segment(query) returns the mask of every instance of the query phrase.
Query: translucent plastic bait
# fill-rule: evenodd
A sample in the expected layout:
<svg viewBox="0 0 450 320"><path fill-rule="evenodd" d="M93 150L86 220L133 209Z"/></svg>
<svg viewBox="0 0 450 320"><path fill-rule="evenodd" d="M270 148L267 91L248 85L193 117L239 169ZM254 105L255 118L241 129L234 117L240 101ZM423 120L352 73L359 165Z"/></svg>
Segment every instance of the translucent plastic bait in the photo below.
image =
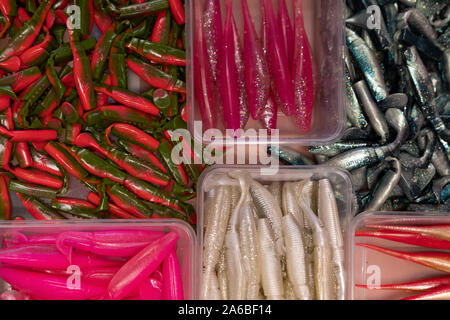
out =
<svg viewBox="0 0 450 320"><path fill-rule="evenodd" d="M156 232L140 230L117 230L113 231L79 232L72 231L64 232L59 234L56 240L56 247L68 257L72 247L83 251L106 256L129 257L133 256L150 243L163 235L161 232Z"/></svg>
<svg viewBox="0 0 450 320"><path fill-rule="evenodd" d="M261 267L261 277L264 294L269 300L279 300L283 299L283 278L281 270L281 264L279 256L276 251L276 245L272 230L268 219L258 219L257 223L258 243L258 249L259 263Z"/></svg>
<svg viewBox="0 0 450 320"><path fill-rule="evenodd" d="M114 300L121 299L127 296L158 268L174 249L179 238L178 234L173 231L171 231L151 243L136 254L121 267L111 280L105 292L105 299L109 299Z"/></svg>
<svg viewBox="0 0 450 320"><path fill-rule="evenodd" d="M308 274L306 269L304 245L301 230L291 213L282 217L282 223L283 233L286 250L286 256L287 272L289 280L293 287L296 297L301 300L309 300L312 298L307 281Z"/></svg>
<svg viewBox="0 0 450 320"><path fill-rule="evenodd" d="M229 299L228 290L228 283L226 271L225 258L225 253L223 249L221 250L219 261L216 267L218 280L218 284L222 300L227 300Z"/></svg>
<svg viewBox="0 0 450 320"><path fill-rule="evenodd" d="M319 183L318 212L319 218L324 224L325 228L328 232L332 254L333 274L336 285L336 298L339 300L344 300L346 287L345 282L344 255L344 243L338 210L336 201L330 181L326 179L321 179Z"/></svg>
<svg viewBox="0 0 450 320"><path fill-rule="evenodd" d="M247 91L248 101L251 115L253 119L257 120L260 116L268 98L270 87L270 82L268 77L269 73L266 59L259 39L256 33L255 28L248 9L247 0L241 0L244 25L244 43L244 55L245 79L245 83Z"/></svg>
<svg viewBox="0 0 450 320"><path fill-rule="evenodd" d="M201 291L201 298L208 300L209 298L208 294L210 290L211 283L211 277L215 276L215 266L219 260L220 250L222 249L225 237L226 230L231 212L231 188L226 186L219 186L214 197L211 201L209 224L205 230L203 256L203 271Z"/></svg>
<svg viewBox="0 0 450 320"><path fill-rule="evenodd" d="M258 262L257 233L253 210L253 206L250 202L246 202L243 206L240 213L240 225L239 227L240 243L242 255L242 259L247 279L247 289L246 300L254 300L258 299L260 284L259 286L260 278L260 266Z"/></svg>
<svg viewBox="0 0 450 320"><path fill-rule="evenodd" d="M273 81L274 89L273 91L276 102L284 113L289 116L294 115L296 111L294 95L294 88L292 80L291 71L288 64L288 58L282 35L278 30L278 26L276 22L272 0L262 0L263 8L264 20L267 43L267 56L269 68Z"/></svg>
<svg viewBox="0 0 450 320"><path fill-rule="evenodd" d="M233 209L225 237L225 256L229 293L230 299L235 300L243 300L246 298L247 284L247 280L244 267L239 236L239 223L241 210L247 200L249 187L252 180L249 174L245 172L233 171L228 174L234 178L239 180L241 191L239 201Z"/></svg>
<svg viewBox="0 0 450 320"><path fill-rule="evenodd" d="M313 267L314 259L313 254L314 246L312 233L313 233L310 223L306 216L299 206L299 210L301 213L301 217L303 218L303 222L296 222L303 225L303 239L305 247L305 260L307 276L308 285L310 289L311 296L315 296L314 271ZM315 192L315 183L311 180L303 180L305 181L296 182L292 183L292 190L294 191L296 198L296 204L298 205L299 198L306 201L306 205L311 208L313 212L317 212L317 198Z"/></svg>
<svg viewBox="0 0 450 320"><path fill-rule="evenodd" d="M331 262L331 251L329 245L329 241L327 233L319 219L305 203L305 200L300 198L298 203L312 226L313 231L314 253L313 251L314 261L314 274L316 294L316 300L334 300L335 298L333 284Z"/></svg>
<svg viewBox="0 0 450 320"><path fill-rule="evenodd" d="M296 125L303 134L311 131L311 127L314 103L314 89L313 62L307 36L304 26L303 11L303 0L293 0L294 19L295 23L294 58L292 72L292 76L294 85L296 112L294 113Z"/></svg>
<svg viewBox="0 0 450 320"><path fill-rule="evenodd" d="M238 75L235 57L235 50L233 26L234 22L232 11L232 1L227 0L226 9L226 16L223 34L223 41L220 52L218 63L218 83L220 95L223 102L223 111L225 126L226 129L236 130L240 128L240 113L238 87Z"/></svg>
<svg viewBox="0 0 450 320"><path fill-rule="evenodd" d="M273 234L276 245L277 254L281 257L284 256L284 246L282 237L281 222L282 213L277 201L267 188L266 188L257 181L253 181L250 186L250 193L254 203L257 210L257 213L260 218L267 218L270 224Z"/></svg>

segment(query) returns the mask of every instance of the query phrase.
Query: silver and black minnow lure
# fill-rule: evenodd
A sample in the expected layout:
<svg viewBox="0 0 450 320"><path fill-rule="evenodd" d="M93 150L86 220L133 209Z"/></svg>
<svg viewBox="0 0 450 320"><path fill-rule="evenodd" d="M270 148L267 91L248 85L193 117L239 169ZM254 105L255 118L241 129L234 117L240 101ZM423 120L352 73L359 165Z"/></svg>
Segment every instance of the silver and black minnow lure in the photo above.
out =
<svg viewBox="0 0 450 320"><path fill-rule="evenodd" d="M365 81L362 80L354 84L354 88L358 98L362 105L365 113L368 117L370 123L373 129L380 138L380 142L384 144L389 138L389 129L385 118L383 114L376 103L372 97L368 88Z"/></svg>
<svg viewBox="0 0 450 320"><path fill-rule="evenodd" d="M359 66L374 97L377 102L384 100L389 94L388 90L386 86L382 70L375 54L367 45L361 37L357 33L346 27L346 34L347 44Z"/></svg>

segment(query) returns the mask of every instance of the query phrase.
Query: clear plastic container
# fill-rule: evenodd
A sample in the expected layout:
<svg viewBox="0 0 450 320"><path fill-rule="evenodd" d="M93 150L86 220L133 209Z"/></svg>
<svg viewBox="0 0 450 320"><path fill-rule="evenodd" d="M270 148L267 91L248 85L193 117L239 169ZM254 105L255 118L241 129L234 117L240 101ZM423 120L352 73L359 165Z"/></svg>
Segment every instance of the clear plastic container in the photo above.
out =
<svg viewBox="0 0 450 320"><path fill-rule="evenodd" d="M328 143L338 139L343 130L346 118L344 106L343 67L343 53L344 39L343 32L344 22L343 5L342 1L328 0L304 0L304 12L305 26L312 52L315 74L315 100L311 132L304 134L300 133L291 119L279 111L278 116L278 124L280 144L288 144L307 145ZM193 40L194 20L193 0L186 2L187 26L186 42L187 50L187 85L188 127L195 140L210 144L211 140L203 136L205 129L199 130L193 123L202 119L194 95L194 88L192 62L193 53L195 49ZM257 33L260 34L261 17L261 0L248 0L249 9L254 21ZM242 23L241 0L234 0L233 12L237 27L240 33L242 42ZM247 141L238 141L230 139L213 139L219 143L243 143L252 144L257 143L258 136L246 134ZM258 130L263 128L258 120L253 120L251 116L245 130L252 129ZM289 0L287 0L287 6L292 19L292 7ZM222 16L225 16L224 3L222 0ZM202 5L206 0L199 0ZM276 11L277 1L274 1Z"/></svg>
<svg viewBox="0 0 450 320"><path fill-rule="evenodd" d="M200 177L197 188L198 193L197 198L197 235L198 239L197 243L198 247L197 251L198 255L198 280L200 288L201 286L201 271L203 263L203 245L205 209L204 204L207 197L207 192L217 185L221 176L225 175L232 170L241 170L249 172L253 179L263 184L265 184L276 181L297 181L307 179L317 180L324 179L329 179L334 191L339 213L342 231L345 238L349 226L352 218L351 203L352 188L351 179L347 171L336 167L316 166L280 166L277 174L269 175L263 175L261 169L268 167L259 166L237 165L215 165L205 170Z"/></svg>
<svg viewBox="0 0 450 320"><path fill-rule="evenodd" d="M173 219L165 220L68 220L38 221L9 221L0 223L0 241L6 233L14 231L22 233L26 235L37 234L49 234L58 233L66 231L95 231L118 230L145 230L162 232L166 233L172 231L177 233L179 237L177 244L177 254L182 274L185 300L197 299L196 262L196 236L194 230L186 223L182 221ZM7 286L5 282L0 279L0 294L6 290Z"/></svg>
<svg viewBox="0 0 450 320"><path fill-rule="evenodd" d="M347 257L348 273L349 278L348 297L352 300L396 300L419 294L420 292L411 292L392 290L381 290L361 288L354 286L357 284L372 286L387 284L401 283L419 281L442 276L448 276L448 274L416 263L393 257L364 247L356 246L356 243L366 243L395 250L406 251L443 251L429 248L425 248L372 237L355 237L355 232L359 230L365 229L367 225L372 224L405 225L429 225L450 224L450 214L435 212L424 215L419 213L397 212L368 212L357 216L352 222L347 237L347 245L350 253Z"/></svg>

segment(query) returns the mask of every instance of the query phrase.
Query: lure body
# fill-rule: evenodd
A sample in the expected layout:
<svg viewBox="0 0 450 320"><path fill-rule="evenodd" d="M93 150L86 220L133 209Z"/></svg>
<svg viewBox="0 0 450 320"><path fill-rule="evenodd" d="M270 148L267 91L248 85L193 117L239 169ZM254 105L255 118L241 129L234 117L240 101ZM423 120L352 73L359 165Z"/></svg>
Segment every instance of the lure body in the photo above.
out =
<svg viewBox="0 0 450 320"><path fill-rule="evenodd" d="M38 299L53 300L83 300L99 298L104 293L105 289L103 286L85 281L80 281L80 289L72 289L67 287L67 277L64 277L42 273L6 267L0 267L0 277L5 281L9 283L14 287L31 296Z"/></svg>
<svg viewBox="0 0 450 320"><path fill-rule="evenodd" d="M444 285L446 286L439 287L435 289L433 289L425 293L419 295L413 296L403 299L404 300L450 300L450 285Z"/></svg>
<svg viewBox="0 0 450 320"><path fill-rule="evenodd" d="M281 270L281 266L280 257L276 250L276 244L270 224L267 218L258 219L257 223L258 237L258 249L259 263L261 267L261 279L264 295L270 300L281 300L284 294L283 289L283 278Z"/></svg>
<svg viewBox="0 0 450 320"><path fill-rule="evenodd" d="M238 74L235 57L235 52L236 52L233 28L234 22L232 11L232 1L228 1L226 7L226 15L223 33L223 42L220 51L218 64L219 68L218 77L218 83L220 95L223 103L223 112L225 128L228 129L236 130L240 128L240 114L238 88Z"/></svg>
<svg viewBox="0 0 450 320"><path fill-rule="evenodd" d="M383 230L395 231L407 233L412 233L420 235L425 237L429 237L438 240L450 241L450 225L413 226L407 226L387 225L383 225L371 224L367 227Z"/></svg>
<svg viewBox="0 0 450 320"><path fill-rule="evenodd" d="M438 270L446 272L450 272L450 254L441 252L406 252L389 249L376 246L368 244L359 243L358 246L365 247L371 249L402 259L410 261L416 263Z"/></svg>
<svg viewBox="0 0 450 320"><path fill-rule="evenodd" d="M237 171L232 171L229 175L234 178L239 180L240 188L240 195L239 200L234 206L230 219L225 238L225 258L227 269L227 275L230 300L243 300L246 298L247 294L246 290L248 285L245 275L245 268L244 268L238 231L239 225L239 220L241 209L247 199L249 187L251 179L248 174Z"/></svg>
<svg viewBox="0 0 450 320"><path fill-rule="evenodd" d="M368 285L362 285L356 284L355 286L357 287L374 290L396 290L416 292L426 291L440 287L450 285L450 277L438 277L440 278L425 279L427 280L404 283L388 284L368 288Z"/></svg>
<svg viewBox="0 0 450 320"><path fill-rule="evenodd" d="M163 278L162 295L165 300L184 300L183 288L182 275L179 262L175 250L173 250L163 262L162 271Z"/></svg>
<svg viewBox="0 0 450 320"><path fill-rule="evenodd" d="M44 269L66 269L71 264L77 264L80 268L97 267L104 267L119 266L124 262L117 260L107 259L83 253L72 253L70 257L68 258L62 254L53 246L39 244L41 245L27 245L0 250L0 262L16 266L37 268Z"/></svg>
<svg viewBox="0 0 450 320"><path fill-rule="evenodd" d="M302 0L294 0L293 4L295 27L294 56L292 76L294 85L295 99L295 111L294 115L297 126L302 133L307 133L311 131L312 120L314 101L314 89L313 62L306 32L304 27L303 10L302 8L303 2Z"/></svg>
<svg viewBox="0 0 450 320"><path fill-rule="evenodd" d="M329 245L327 232L319 219L305 203L303 199L299 199L299 204L303 211L303 212L311 225L313 232L313 237L314 249L313 253L314 267L314 274L316 294L316 300L334 300L335 298L333 286L331 263L332 255Z"/></svg>
<svg viewBox="0 0 450 320"><path fill-rule="evenodd" d="M171 231L167 234L154 241L125 263L114 276L108 286L105 294L105 298L114 300L124 298L145 279L157 269L161 263L170 253L173 249L179 237L176 233Z"/></svg>
<svg viewBox="0 0 450 320"><path fill-rule="evenodd" d="M244 21L244 49L243 53L245 74L245 84L251 116L255 120L259 119L267 102L270 88L270 82L268 78L268 68L265 56L263 52L262 46L256 32L248 7L247 0L241 1Z"/></svg>
<svg viewBox="0 0 450 320"><path fill-rule="evenodd" d="M208 294L210 290L211 278L214 273L214 269L219 259L220 250L223 246L226 230L231 213L231 192L230 187L224 186L218 188L216 195L212 200L210 210L208 214L209 218L209 222L205 231L204 240L203 263L202 288L201 291L202 299L208 299Z"/></svg>
<svg viewBox="0 0 450 320"><path fill-rule="evenodd" d="M311 300L312 296L308 285L304 246L302 235L299 227L294 218L291 214L287 214L282 219L283 232L286 250L286 261L288 277L296 296L300 300Z"/></svg>
<svg viewBox="0 0 450 320"><path fill-rule="evenodd" d="M347 45L360 66L360 69L363 70L366 81L376 101L379 102L385 99L389 93L385 83L382 71L378 63L374 53L366 44L362 38L358 36L355 32L347 28L346 31Z"/></svg>
<svg viewBox="0 0 450 320"><path fill-rule="evenodd" d="M122 257L131 257L137 253L151 242L162 236L163 234L159 232L139 230L118 230L113 232L106 231L86 232L64 232L59 235L56 240L56 245L62 253L68 255L70 251L70 248L74 248L99 255Z"/></svg>
<svg viewBox="0 0 450 320"><path fill-rule="evenodd" d="M280 257L284 255L284 246L282 238L281 221L282 213L277 201L271 193L262 185L259 182L253 181L250 186L250 194L256 207L258 216L261 218L267 218L270 224L272 230L276 245L277 253Z"/></svg>
<svg viewBox="0 0 450 320"><path fill-rule="evenodd" d="M194 2L196 23L195 42L194 69L195 75L194 79L195 83L195 94L199 104L200 113L202 118L202 122L206 129L215 128L217 125L217 117L214 102L214 86L213 88L216 72L216 67L212 64L217 63L217 57L213 59L211 52L214 52L214 56L218 54L215 49L208 49L207 36L216 30L209 28L211 33L206 32L203 26L203 19L198 2ZM213 23L214 28L221 27L221 23ZM221 31L216 33L221 35ZM217 1L209 1L213 3ZM215 48L216 44L212 47ZM207 5L211 6L212 4Z"/></svg>
<svg viewBox="0 0 450 320"><path fill-rule="evenodd" d="M330 181L326 179L319 180L318 197L318 214L319 218L323 223L328 233L332 252L333 275L336 283L336 298L339 300L344 300L346 288L345 284L344 253L344 243L341 226L338 209L333 190Z"/></svg>
<svg viewBox="0 0 450 320"><path fill-rule="evenodd" d="M257 231L252 204L250 202L246 202L243 206L240 212L240 220L239 231L243 265L246 273L247 282L246 299L250 300L254 300L258 299L259 291L260 270L261 268L258 262Z"/></svg>
<svg viewBox="0 0 450 320"><path fill-rule="evenodd" d="M273 92L276 103L287 116L291 116L295 115L296 110L294 94L294 87L292 82L292 78L288 62L288 57L283 39L276 22L273 5L271 0L263 0L264 22L264 32L266 32L265 36L267 40L266 45L268 66L273 80L274 89Z"/></svg>

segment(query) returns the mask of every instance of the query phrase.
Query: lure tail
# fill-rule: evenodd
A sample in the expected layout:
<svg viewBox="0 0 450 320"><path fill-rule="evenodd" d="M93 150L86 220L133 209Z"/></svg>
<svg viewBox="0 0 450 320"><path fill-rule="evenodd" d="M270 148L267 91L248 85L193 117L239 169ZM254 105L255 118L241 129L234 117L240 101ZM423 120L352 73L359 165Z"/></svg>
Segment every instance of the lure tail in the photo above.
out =
<svg viewBox="0 0 450 320"><path fill-rule="evenodd" d="M450 254L441 252L407 252L394 250L380 247L373 245L362 243L358 243L357 246L365 247L397 258L409 261L429 267L438 270L446 272L450 272Z"/></svg>
<svg viewBox="0 0 450 320"><path fill-rule="evenodd" d="M375 225L367 225L368 228L370 228L382 230L386 230L419 234L423 236L427 236L431 238L445 240L450 242L450 225L423 226L409 226L387 225L379 225L373 224Z"/></svg>
<svg viewBox="0 0 450 320"><path fill-rule="evenodd" d="M356 284L355 286L359 288L379 290L391 290L414 291L412 292L419 291L424 291L434 289L443 286L450 286L450 277L437 277L439 278L434 278L421 281L409 282L405 283L387 284L374 287L366 285Z"/></svg>
<svg viewBox="0 0 450 320"><path fill-rule="evenodd" d="M450 285L444 285L446 286L439 287L435 289L433 289L425 293L409 297L402 299L403 300L449 300L450 298Z"/></svg>
<svg viewBox="0 0 450 320"><path fill-rule="evenodd" d="M446 250L450 250L450 241L441 240L435 239L418 234L402 232L385 231L379 230L375 231L369 230L365 230L361 231L357 231L355 234L356 237L373 237L380 238L393 241L398 242L424 247Z"/></svg>

